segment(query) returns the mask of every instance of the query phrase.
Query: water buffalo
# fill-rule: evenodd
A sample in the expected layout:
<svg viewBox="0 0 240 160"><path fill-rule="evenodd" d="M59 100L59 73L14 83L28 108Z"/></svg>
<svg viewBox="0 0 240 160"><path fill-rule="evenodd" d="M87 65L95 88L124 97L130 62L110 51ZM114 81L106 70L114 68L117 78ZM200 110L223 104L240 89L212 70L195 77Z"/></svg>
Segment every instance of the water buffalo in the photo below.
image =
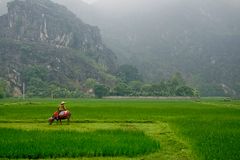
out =
<svg viewBox="0 0 240 160"><path fill-rule="evenodd" d="M68 111L62 111L58 116L58 112L56 112L58 111L54 112L53 116L49 118L49 122L50 126L54 121L54 120L58 120L56 121L60 120L60 124L62 124L62 120L61 122L62 119L67 119L68 121L68 125L70 120L71 115L70 111L66 110Z"/></svg>

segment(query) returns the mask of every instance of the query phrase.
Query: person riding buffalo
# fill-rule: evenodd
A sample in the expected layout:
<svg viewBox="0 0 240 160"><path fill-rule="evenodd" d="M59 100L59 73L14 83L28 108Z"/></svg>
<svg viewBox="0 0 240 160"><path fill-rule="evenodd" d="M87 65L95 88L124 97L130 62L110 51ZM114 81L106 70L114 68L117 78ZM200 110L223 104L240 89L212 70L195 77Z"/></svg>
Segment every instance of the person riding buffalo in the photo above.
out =
<svg viewBox="0 0 240 160"><path fill-rule="evenodd" d="M60 124L62 124L62 119L67 119L68 121L68 125L70 120L71 114L69 110L67 110L67 106L66 108L65 103L63 100L58 107L57 109L58 110L54 112L52 116L48 119L50 126L54 121L55 120L59 121L60 119Z"/></svg>
<svg viewBox="0 0 240 160"><path fill-rule="evenodd" d="M66 102L62 101L59 106L57 110L58 112L58 116L60 116L60 115L65 113L61 111L66 111L67 109L66 105L65 107L65 103ZM62 113L61 114L61 112L62 112Z"/></svg>

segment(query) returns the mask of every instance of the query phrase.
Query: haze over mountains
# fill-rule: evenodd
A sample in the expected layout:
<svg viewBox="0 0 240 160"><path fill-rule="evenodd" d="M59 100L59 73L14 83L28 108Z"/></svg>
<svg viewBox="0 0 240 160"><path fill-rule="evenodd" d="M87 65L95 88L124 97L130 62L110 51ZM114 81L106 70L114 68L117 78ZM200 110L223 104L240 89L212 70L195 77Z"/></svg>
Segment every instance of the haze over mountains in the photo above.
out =
<svg viewBox="0 0 240 160"><path fill-rule="evenodd" d="M99 26L105 42L117 55L120 63L126 63L135 65L143 75L145 81L151 81L155 82L170 76L175 72L179 72L194 86L200 88L201 92L210 95L239 92L240 52L240 2L236 0L221 0L217 1L205 0L142 0L100 0L90 5L85 5L80 2L73 1L67 1L62 0L58 2L67 6L86 22ZM76 3L71 6L71 2Z"/></svg>
<svg viewBox="0 0 240 160"><path fill-rule="evenodd" d="M108 0L88 1L90 4L77 0L55 0L53 1L64 5L80 17L85 22L99 27L105 43L117 56L119 64L130 64L136 66L142 75L145 82L158 82L159 80L168 78L176 72L180 72L190 85L199 89L203 95L216 95L235 94L240 93L240 17L240 2L237 0L220 0L216 1L206 0L118 0ZM5 1L2 0L0 6Z"/></svg>

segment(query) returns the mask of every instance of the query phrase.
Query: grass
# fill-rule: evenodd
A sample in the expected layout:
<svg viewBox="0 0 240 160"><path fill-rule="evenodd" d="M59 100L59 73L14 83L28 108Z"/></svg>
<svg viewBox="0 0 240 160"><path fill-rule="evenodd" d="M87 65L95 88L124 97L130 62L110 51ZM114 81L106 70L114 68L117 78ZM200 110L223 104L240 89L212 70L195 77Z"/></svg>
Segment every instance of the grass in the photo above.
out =
<svg viewBox="0 0 240 160"><path fill-rule="evenodd" d="M239 141L240 135L240 122L238 117L232 115L230 117L226 111L225 115L227 116L220 115L212 117L209 115L204 116L204 115L197 118L187 119L178 120L177 122L173 122L176 126L176 130L183 136L192 144L200 159L212 160L215 159L219 160L223 160L227 159L236 160L240 159L240 139Z"/></svg>
<svg viewBox="0 0 240 160"><path fill-rule="evenodd" d="M104 156L128 156L130 157L142 155L147 153L151 153L159 149L159 143L146 135L140 131L114 130L98 130L90 132L64 131L49 131L33 130L29 131L16 129L12 129L0 128L1 137L0 142L1 146L0 155L1 158L46 158L69 157L80 157L87 156L85 157Z"/></svg>
<svg viewBox="0 0 240 160"><path fill-rule="evenodd" d="M55 124L50 126L45 123L0 123L0 128L9 129L13 129L29 131L37 130L46 131L60 132L64 131L85 132L94 132L97 130L114 130L137 131L144 131L145 135L152 138L160 143L160 149L156 150L156 152L149 154L148 153L134 157L124 156L112 157L114 156L92 157L89 158L85 157L79 157L76 159L92 159L109 160L107 159L114 160L138 160L142 159L147 160L160 160L158 159L165 160L163 159L171 160L182 159L180 157L184 157L183 159L194 159L189 157L191 152L186 144L178 139L174 133L172 132L167 123L157 122L159 123L104 123L98 122L96 123L72 123L69 125L63 124L62 126ZM69 159L69 157L65 158L59 158L62 159ZM46 159L51 159L49 158L43 158Z"/></svg>
<svg viewBox="0 0 240 160"><path fill-rule="evenodd" d="M73 123L61 127L55 124L52 126L47 126L47 120L56 109L57 105L61 100L32 99L27 101L11 100L0 100L0 109L1 113L0 122L0 128L10 128L32 131L39 129L47 132L64 128L74 132L89 131L94 132L98 129L110 130L117 129L131 130L133 128L143 132L148 136L155 139L161 143L161 148L152 154L141 155L139 159L185 159L214 160L212 159L222 160L229 159L236 160L240 159L240 101L223 102L223 99L206 99L199 102L188 100L177 100L173 101L165 100L100 100L78 99L67 99L67 104L72 113L71 122Z"/></svg>

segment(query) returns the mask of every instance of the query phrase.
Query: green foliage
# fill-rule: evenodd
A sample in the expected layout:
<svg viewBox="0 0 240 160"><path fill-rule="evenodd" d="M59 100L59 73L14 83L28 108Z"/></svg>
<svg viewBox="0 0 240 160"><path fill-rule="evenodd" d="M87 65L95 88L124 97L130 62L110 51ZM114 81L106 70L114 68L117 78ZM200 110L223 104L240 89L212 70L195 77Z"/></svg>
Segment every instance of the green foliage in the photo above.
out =
<svg viewBox="0 0 240 160"><path fill-rule="evenodd" d="M49 96L48 91L47 93L48 87L47 83L41 80L40 78L32 77L28 83L27 84L27 95L30 97L34 97L34 96L38 97L42 97Z"/></svg>
<svg viewBox="0 0 240 160"><path fill-rule="evenodd" d="M141 91L143 96L149 96L149 93L153 92L152 91L152 85L150 84L144 84L143 86L142 84Z"/></svg>
<svg viewBox="0 0 240 160"><path fill-rule="evenodd" d="M168 80L167 83L169 90L170 93L168 94L172 95L176 95L177 88L181 86L185 85L185 81L184 80L179 72L178 72L174 74L171 79Z"/></svg>
<svg viewBox="0 0 240 160"><path fill-rule="evenodd" d="M98 130L90 132L64 131L43 131L35 130L27 131L21 130L0 128L0 132L2 137L0 140L1 147L0 154L0 158L26 158L30 159L43 158L51 158L66 157L68 158L73 157L78 157L111 156L126 156L131 157L145 154L154 152L159 149L159 143L151 138L146 136L143 132L139 131L111 130Z"/></svg>
<svg viewBox="0 0 240 160"><path fill-rule="evenodd" d="M130 82L129 83L129 87L131 90L131 95L137 96L140 95L141 91L141 90L143 83L139 81L132 81Z"/></svg>
<svg viewBox="0 0 240 160"><path fill-rule="evenodd" d="M31 81L32 78L37 78L42 80L46 80L47 72L47 71L46 67L44 67L39 65L35 65L33 66L29 66L25 68L22 72L22 81L27 82Z"/></svg>
<svg viewBox="0 0 240 160"><path fill-rule="evenodd" d="M121 65L118 70L117 76L125 83L129 83L130 81L134 81L141 80L141 77L139 73L137 68L131 65Z"/></svg>
<svg viewBox="0 0 240 160"><path fill-rule="evenodd" d="M195 96L194 90L191 88L187 86L181 86L183 87L179 87L176 91L176 95L179 96Z"/></svg>
<svg viewBox="0 0 240 160"><path fill-rule="evenodd" d="M94 87L97 83L97 81L96 80L92 78L88 78L85 82L84 85L86 88L93 89Z"/></svg>
<svg viewBox="0 0 240 160"><path fill-rule="evenodd" d="M204 93L205 96L224 96L226 95L223 89L220 85L212 84L204 84L200 89L200 93Z"/></svg>
<svg viewBox="0 0 240 160"><path fill-rule="evenodd" d="M158 83L152 84L144 84L143 82L139 81L131 81L127 83L118 83L114 89L113 95L122 96L198 96L198 95L195 90L190 87L185 85L185 82L180 73L176 73L171 79L167 80L163 80Z"/></svg>
<svg viewBox="0 0 240 160"><path fill-rule="evenodd" d="M235 87L236 93L233 94L232 97L238 99L240 99L240 82L239 82L235 84L236 88Z"/></svg>
<svg viewBox="0 0 240 160"><path fill-rule="evenodd" d="M10 94L10 90L9 86L6 81L2 80L1 79L0 77L0 99L3 98L8 97Z"/></svg>
<svg viewBox="0 0 240 160"><path fill-rule="evenodd" d="M130 95L131 91L131 90L127 84L125 83L119 82L121 83L118 83L114 89L114 93L113 94L117 96L126 96Z"/></svg>
<svg viewBox="0 0 240 160"><path fill-rule="evenodd" d="M24 82L26 86L26 92L27 96L32 97L82 97L84 93L88 87L93 87L97 83L95 79L99 82L107 85L111 84L113 86L116 79L115 77L101 70L98 63L80 51L68 48L57 48L43 43L29 42L0 39L0 50L1 56L0 61L2 65L0 67L1 70L0 77L3 77L3 80L8 80L9 71L17 77L17 86L11 83L11 88L18 87ZM55 84L55 90L53 86L50 85ZM10 63L12 67L8 68ZM61 91L61 93L56 93L57 91ZM10 95L14 95L10 91Z"/></svg>
<svg viewBox="0 0 240 160"><path fill-rule="evenodd" d="M5 96L5 85L2 80L1 82L0 80L0 98L4 98Z"/></svg>
<svg viewBox="0 0 240 160"><path fill-rule="evenodd" d="M77 89L73 90L68 89L63 87L52 84L51 84L47 91L47 95L50 95L50 97L55 98L78 98L83 97L85 96L83 92Z"/></svg>
<svg viewBox="0 0 240 160"><path fill-rule="evenodd" d="M94 91L95 95L97 98L101 98L108 95L109 93L109 88L102 84L96 84L94 87Z"/></svg>

